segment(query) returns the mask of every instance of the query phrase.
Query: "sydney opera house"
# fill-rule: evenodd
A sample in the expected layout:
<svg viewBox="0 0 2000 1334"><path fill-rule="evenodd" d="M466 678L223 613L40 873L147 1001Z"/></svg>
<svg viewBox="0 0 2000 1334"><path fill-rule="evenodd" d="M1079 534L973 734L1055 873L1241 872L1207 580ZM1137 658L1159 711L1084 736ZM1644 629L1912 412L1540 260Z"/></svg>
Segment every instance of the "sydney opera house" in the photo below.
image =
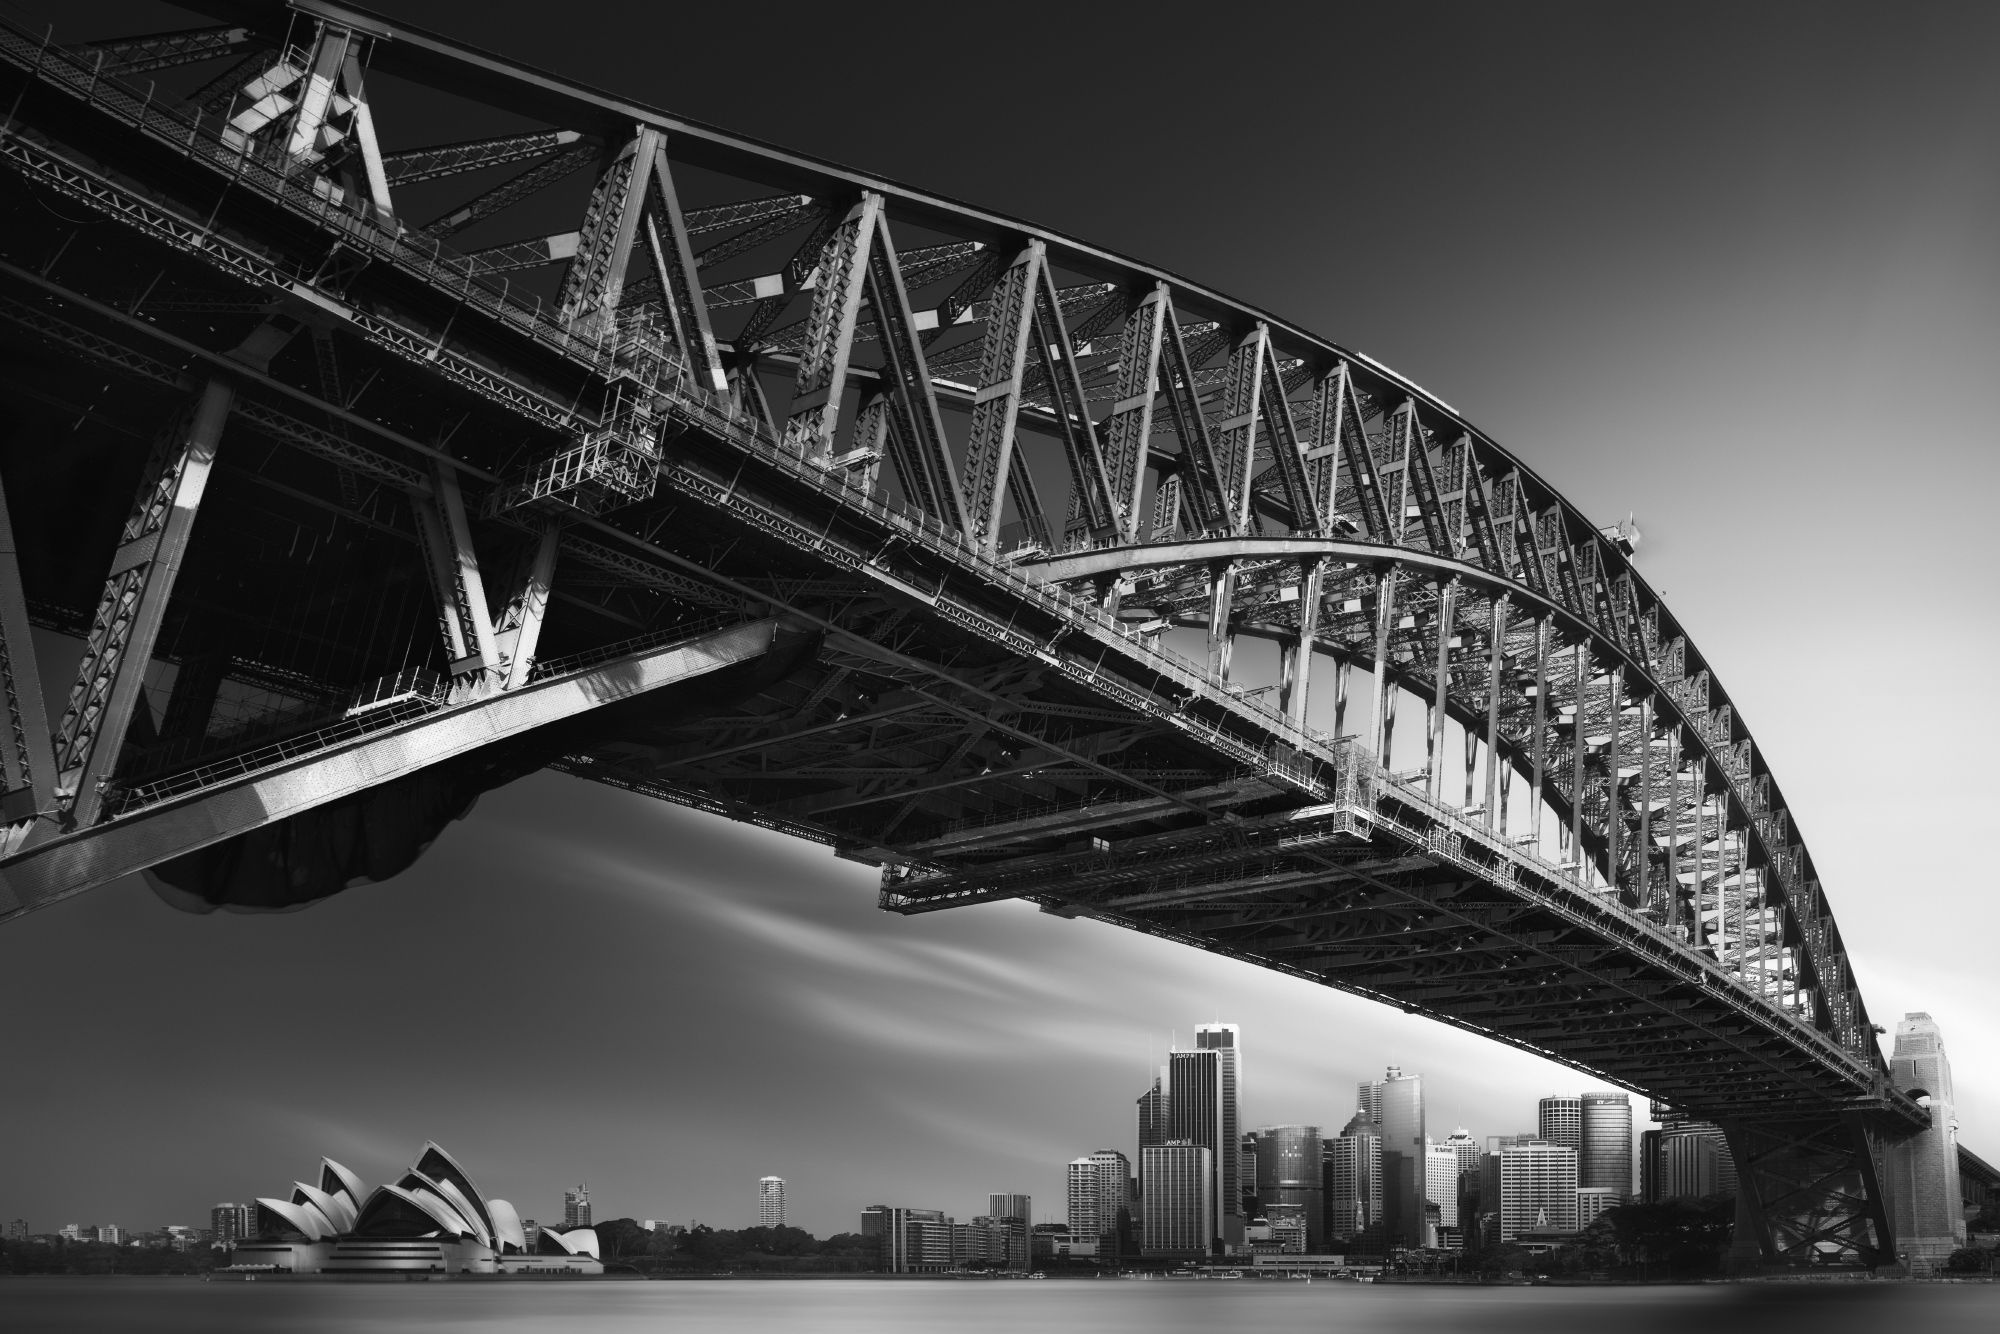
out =
<svg viewBox="0 0 2000 1334"><path fill-rule="evenodd" d="M437 1144L427 1142L415 1163L396 1181L367 1192L352 1171L323 1157L316 1186L297 1181L289 1199L261 1198L257 1201L257 1237L239 1243L233 1255L236 1268L266 1267L297 1273L602 1273L596 1233L587 1227L568 1230L540 1229L531 1247L519 1213L507 1200L485 1198L459 1164Z"/></svg>

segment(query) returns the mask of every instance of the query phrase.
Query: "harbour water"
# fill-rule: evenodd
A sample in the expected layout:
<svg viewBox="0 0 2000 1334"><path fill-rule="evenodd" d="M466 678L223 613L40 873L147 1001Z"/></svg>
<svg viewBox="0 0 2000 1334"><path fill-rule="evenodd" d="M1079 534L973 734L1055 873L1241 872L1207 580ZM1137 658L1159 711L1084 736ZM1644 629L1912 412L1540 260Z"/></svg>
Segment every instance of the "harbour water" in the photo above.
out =
<svg viewBox="0 0 2000 1334"><path fill-rule="evenodd" d="M1587 1288L1366 1285L1329 1281L682 1281L342 1283L332 1282L202 1282L196 1279L0 1278L0 1329L12 1334L151 1331L167 1334L334 1334L351 1330L377 1334L554 1334L577 1329L592 1334L905 1334L1023 1334L1236 1334L1563 1334L1570 1330L1625 1334L1786 1334L1893 1334L1906 1327L1937 1334L2000 1329L2000 1285L1768 1284Z"/></svg>

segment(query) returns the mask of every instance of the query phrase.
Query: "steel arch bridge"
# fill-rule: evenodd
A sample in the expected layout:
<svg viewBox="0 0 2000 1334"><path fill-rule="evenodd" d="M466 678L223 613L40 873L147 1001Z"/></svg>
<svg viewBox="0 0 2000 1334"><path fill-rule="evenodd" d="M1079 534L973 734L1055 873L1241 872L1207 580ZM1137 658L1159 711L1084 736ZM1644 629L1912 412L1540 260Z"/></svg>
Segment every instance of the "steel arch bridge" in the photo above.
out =
<svg viewBox="0 0 2000 1334"><path fill-rule="evenodd" d="M1013 897L1163 936L1384 1001L1565 1062L1729 1128L1764 1259L1878 1261L1896 1248L1879 1171L1885 1145L1926 1125L1928 1112L1891 1083L1819 874L1763 756L1712 668L1631 562L1631 533L1600 527L1443 401L1373 360L1183 278L1033 225L725 133L334 3L205 3L218 26L86 43L0 29L0 335L8 352L0 546L2 917L138 871L195 905L290 907L402 869L481 791L544 767L813 839L883 870L883 906L913 914Z"/></svg>

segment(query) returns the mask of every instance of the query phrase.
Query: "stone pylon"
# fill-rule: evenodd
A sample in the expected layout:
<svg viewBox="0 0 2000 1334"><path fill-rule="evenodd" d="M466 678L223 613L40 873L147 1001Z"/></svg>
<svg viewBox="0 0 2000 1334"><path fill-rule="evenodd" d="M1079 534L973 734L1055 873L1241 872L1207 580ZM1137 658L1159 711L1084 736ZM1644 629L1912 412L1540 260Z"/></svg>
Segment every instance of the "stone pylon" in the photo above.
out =
<svg viewBox="0 0 2000 1334"><path fill-rule="evenodd" d="M1908 1013L1896 1027L1890 1072L1897 1088L1929 1104L1931 1123L1927 1129L1891 1145L1884 1157L1885 1192L1889 1197L1898 1252L1915 1275L1941 1268L1952 1251L1966 1244L1951 1071L1937 1025L1928 1013Z"/></svg>

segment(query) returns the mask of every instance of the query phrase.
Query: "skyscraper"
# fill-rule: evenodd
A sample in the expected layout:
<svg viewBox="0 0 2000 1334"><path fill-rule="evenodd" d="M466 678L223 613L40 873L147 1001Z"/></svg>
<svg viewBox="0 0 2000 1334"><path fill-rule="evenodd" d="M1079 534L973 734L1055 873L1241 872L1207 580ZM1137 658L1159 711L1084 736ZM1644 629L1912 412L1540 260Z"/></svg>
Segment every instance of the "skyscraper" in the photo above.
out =
<svg viewBox="0 0 2000 1334"><path fill-rule="evenodd" d="M1177 1050L1170 1053L1164 1088L1170 1142L1179 1142L1206 1147L1215 1177L1209 1196L1214 1215L1213 1236L1233 1245L1242 1240L1240 1141L1236 1093L1240 1068L1237 1025L1203 1025L1197 1032L1197 1048L1190 1051Z"/></svg>
<svg viewBox="0 0 2000 1334"><path fill-rule="evenodd" d="M1421 1076L1403 1074L1399 1067L1390 1066L1380 1086L1379 1101L1385 1233L1389 1246L1424 1247L1430 1240L1426 1235L1426 1135Z"/></svg>
<svg viewBox="0 0 2000 1334"><path fill-rule="evenodd" d="M1150 1089L1137 1100L1138 1126L1137 1147L1142 1150L1149 1145L1164 1144L1169 1137L1168 1108L1162 1077L1156 1077Z"/></svg>
<svg viewBox="0 0 2000 1334"><path fill-rule="evenodd" d="M565 1192L564 1207L564 1229L592 1225L591 1208L587 1186L580 1184L575 1190Z"/></svg>
<svg viewBox="0 0 2000 1334"><path fill-rule="evenodd" d="M1070 1235L1080 1241L1118 1236L1122 1214L1129 1215L1132 1190L1131 1167L1125 1156L1114 1150L1101 1150L1092 1154L1072 1160L1067 1167L1067 1204Z"/></svg>
<svg viewBox="0 0 2000 1334"><path fill-rule="evenodd" d="M1432 1143L1426 1146L1425 1163L1426 1194L1428 1199L1438 1206L1440 1228L1456 1228L1460 1225L1458 1203L1458 1155L1450 1145Z"/></svg>
<svg viewBox="0 0 2000 1334"><path fill-rule="evenodd" d="M1326 1227L1322 1138L1318 1125L1288 1125L1263 1128L1250 1133L1254 1165L1254 1193L1266 1213L1278 1206L1299 1206L1303 1211L1307 1249L1316 1253L1321 1250Z"/></svg>
<svg viewBox="0 0 2000 1334"><path fill-rule="evenodd" d="M1539 1100L1538 1138L1547 1143L1571 1149L1581 1155L1583 1151L1582 1124L1582 1098L1574 1096L1552 1095Z"/></svg>
<svg viewBox="0 0 2000 1334"><path fill-rule="evenodd" d="M1629 1094L1607 1091L1585 1092L1579 1100L1581 1112L1580 1127L1579 1188L1613 1190L1621 1199L1629 1196L1633 1189L1633 1117Z"/></svg>
<svg viewBox="0 0 2000 1334"><path fill-rule="evenodd" d="M786 1214L786 1191L784 1179L776 1176L760 1177L758 1198L759 1206L759 1226L772 1228L785 1226Z"/></svg>
<svg viewBox="0 0 2000 1334"><path fill-rule="evenodd" d="M1382 1222L1381 1139L1364 1108L1358 1111L1338 1137L1325 1143L1326 1236L1330 1238L1369 1238Z"/></svg>
<svg viewBox="0 0 2000 1334"><path fill-rule="evenodd" d="M1207 1146L1179 1140L1141 1149L1141 1181L1145 1207L1141 1249L1145 1254L1203 1256L1210 1254L1217 1214L1214 1196L1216 1176L1213 1150Z"/></svg>
<svg viewBox="0 0 2000 1334"><path fill-rule="evenodd" d="M1196 1049L1217 1052L1220 1084L1220 1117L1218 1141L1218 1211L1222 1221L1219 1232L1233 1247L1242 1243L1241 1202L1245 1187L1239 1155L1221 1150L1241 1143L1239 1108L1242 1076L1242 1045L1240 1025L1216 1023L1198 1026L1195 1033Z"/></svg>

